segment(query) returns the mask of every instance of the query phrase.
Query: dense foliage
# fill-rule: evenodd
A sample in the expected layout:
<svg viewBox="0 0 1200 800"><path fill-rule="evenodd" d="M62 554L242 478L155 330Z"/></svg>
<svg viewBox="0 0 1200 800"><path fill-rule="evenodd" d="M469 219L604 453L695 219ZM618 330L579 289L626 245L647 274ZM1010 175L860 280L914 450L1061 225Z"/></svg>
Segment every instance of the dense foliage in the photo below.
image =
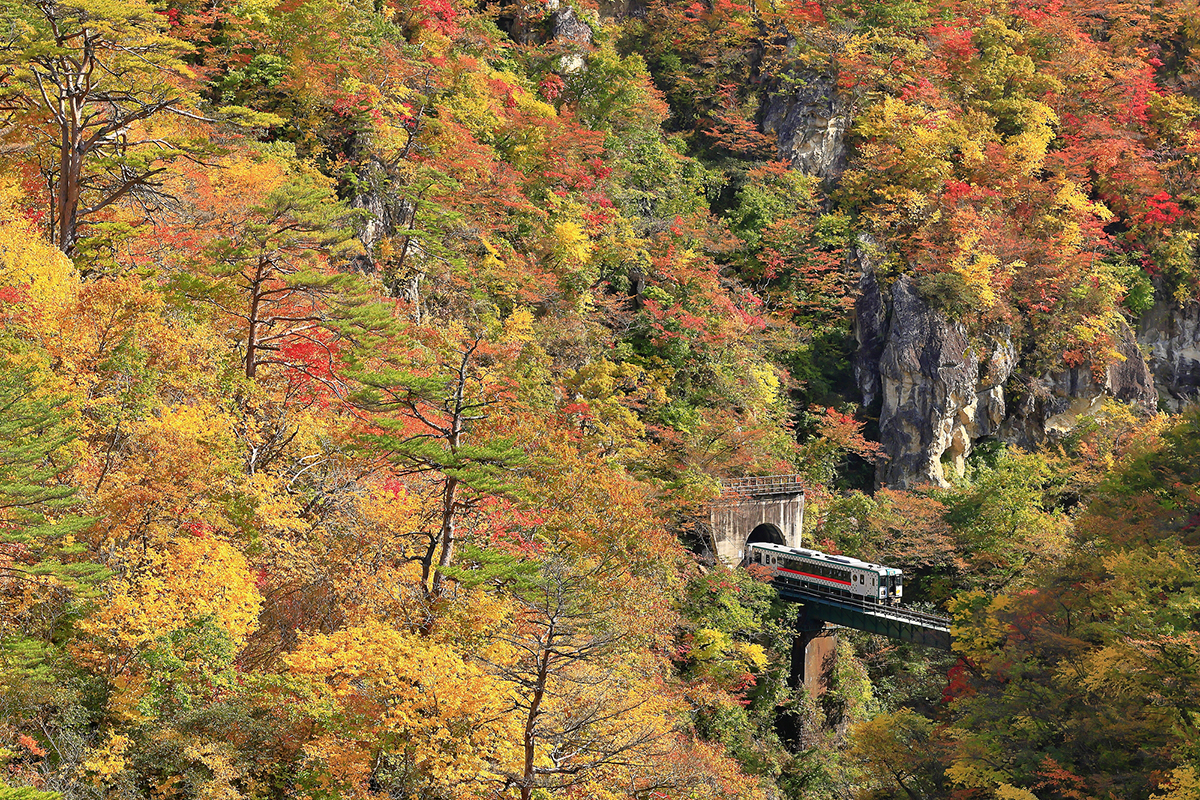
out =
<svg viewBox="0 0 1200 800"><path fill-rule="evenodd" d="M1114 402L1041 451L981 450L955 486L873 491L868 473L881 451L852 384L850 326L860 263L870 260L884 283L911 274L927 300L977 333L1009 329L1029 371L1113 362L1120 328L1159 300L1197 297L1200 13L1194 3L974 2L657 0L624 8L422 0L5 0L0 18L0 799L101 798L914 798L1198 798L1200 417L1144 417ZM905 567L914 601L955 613L956 653L938 654L844 633L827 692L815 697L788 682L794 610L756 576L715 568L705 553L704 509L726 477L799 472L809 485L808 535L825 547ZM817 177L780 160L766 107L806 90L835 95L851 120L844 171Z"/></svg>

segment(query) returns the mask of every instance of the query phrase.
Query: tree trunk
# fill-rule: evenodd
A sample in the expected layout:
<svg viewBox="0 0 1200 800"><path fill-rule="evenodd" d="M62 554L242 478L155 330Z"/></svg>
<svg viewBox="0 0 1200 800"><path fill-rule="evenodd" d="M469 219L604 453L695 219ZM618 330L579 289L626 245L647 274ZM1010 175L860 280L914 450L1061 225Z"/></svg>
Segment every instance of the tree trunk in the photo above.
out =
<svg viewBox="0 0 1200 800"><path fill-rule="evenodd" d="M73 105L65 110L69 117L69 123L63 126L60 153L60 169L56 208L58 227L56 238L59 249L69 256L73 254L76 245L80 192L80 177L82 169L82 156L80 148L78 127L75 123L76 110Z"/></svg>
<svg viewBox="0 0 1200 800"><path fill-rule="evenodd" d="M443 579L442 569L452 563L456 539L456 514L455 505L459 482L457 478L447 477L443 498L442 525L440 536L441 542L441 551L438 562L438 569L435 573L431 591L434 596L440 595Z"/></svg>
<svg viewBox="0 0 1200 800"><path fill-rule="evenodd" d="M257 336L258 330L258 319L260 304L262 298L261 289L264 279L265 261L260 258L250 285L251 303L248 315L247 350L245 362L245 375L247 379L254 379L256 371Z"/></svg>
<svg viewBox="0 0 1200 800"><path fill-rule="evenodd" d="M536 742L535 729L545 691L548 676L550 655L549 650L553 634L553 625L547 631L546 647L541 655L541 659L523 733L523 780L521 786L521 800L530 800L535 786L534 775L534 764L536 753Z"/></svg>
<svg viewBox="0 0 1200 800"><path fill-rule="evenodd" d="M456 506L457 494L460 483L458 478L447 475L443 503L441 537L442 548L431 591L434 596L439 596L444 578L441 570L452 563L456 539ZM467 371L467 367L474 347L464 352L459 366L454 397L453 416L447 444L451 455L457 454L463 433L463 409Z"/></svg>

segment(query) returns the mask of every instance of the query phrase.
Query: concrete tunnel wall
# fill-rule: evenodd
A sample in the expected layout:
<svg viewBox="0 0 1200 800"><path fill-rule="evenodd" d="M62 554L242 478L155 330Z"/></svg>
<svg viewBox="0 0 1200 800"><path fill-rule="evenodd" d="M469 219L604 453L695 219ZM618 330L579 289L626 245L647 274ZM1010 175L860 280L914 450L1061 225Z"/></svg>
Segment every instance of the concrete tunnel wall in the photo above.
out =
<svg viewBox="0 0 1200 800"><path fill-rule="evenodd" d="M715 553L719 560L728 567L736 567L744 557L746 543L752 532L760 526L768 525L778 529L786 546L800 548L804 510L804 494L796 494L777 496L724 498L713 505L710 510L710 521Z"/></svg>

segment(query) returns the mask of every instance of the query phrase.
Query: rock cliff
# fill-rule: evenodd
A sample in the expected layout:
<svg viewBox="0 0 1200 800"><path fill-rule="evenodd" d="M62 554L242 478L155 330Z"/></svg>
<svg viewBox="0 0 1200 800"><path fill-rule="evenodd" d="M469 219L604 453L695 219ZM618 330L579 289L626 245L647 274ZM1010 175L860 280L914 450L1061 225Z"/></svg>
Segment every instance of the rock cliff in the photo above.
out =
<svg viewBox="0 0 1200 800"><path fill-rule="evenodd" d="M879 368L880 359L887 343L889 309L866 250L861 242L856 256L861 269L858 297L855 306L854 330L858 345L853 362L855 380L861 391L864 407L872 407L881 395L882 389Z"/></svg>
<svg viewBox="0 0 1200 800"><path fill-rule="evenodd" d="M1147 353L1149 364L1161 403L1168 411L1179 411L1186 403L1200 401L1200 302L1194 301L1183 304L1161 299L1139 320L1137 341Z"/></svg>
<svg viewBox="0 0 1200 800"><path fill-rule="evenodd" d="M574 7L559 0L542 0L514 6L510 14L510 35L518 44L530 46L542 45L551 42L563 45L575 45L585 50L593 41L593 31L585 20L580 18ZM569 53L559 58L575 69L567 68L567 72L578 71L583 65L583 56L578 53ZM593 19L599 18L593 11ZM560 64L559 72L565 71Z"/></svg>
<svg viewBox="0 0 1200 800"><path fill-rule="evenodd" d="M835 76L807 73L797 77L790 77L779 82L785 87L772 92L766 105L762 125L764 133L775 136L779 158L790 163L793 168L822 179L836 179L846 167L845 135L850 125L849 103L837 92Z"/></svg>
<svg viewBox="0 0 1200 800"><path fill-rule="evenodd" d="M1107 396L1153 411L1158 399L1154 377L1130 328L1122 322L1117 349L1123 360L1094 369L1090 364L1040 375L1022 375L1008 332L1000 329L983 336L969 336L963 324L951 321L923 300L910 277L902 276L891 287L890 307L873 271L864 268L856 310L856 333L860 344L854 369L865 406L881 395L880 440L889 459L877 469L877 484L903 489L926 483L944 485L963 470L966 457L979 439L994 438L1029 449L1071 431L1080 417L1097 411ZM1170 366L1175 394L1197 389L1196 326L1188 324L1197 310L1180 309L1173 327L1160 339L1163 370Z"/></svg>
<svg viewBox="0 0 1200 800"><path fill-rule="evenodd" d="M1117 350L1123 360L1096 368L1089 364L1036 376L1025 376L1015 388L1011 412L999 431L1000 440L1029 449L1035 448L1045 441L1063 436L1076 425L1080 417L1098 412L1105 397L1112 397L1150 412L1157 406L1157 395L1152 374L1129 326L1121 322Z"/></svg>
<svg viewBox="0 0 1200 800"><path fill-rule="evenodd" d="M960 472L974 442L997 431L1005 416L1004 384L1013 370L1014 354L1006 336L994 337L984 345L973 344L962 324L950 322L921 298L910 278L903 275L892 287L892 306L884 347L879 359L878 383L882 396L880 435L888 460L880 465L876 481L895 488L907 488L924 483L947 484L947 470ZM864 368L864 397L873 385L868 368ZM874 308L873 298L866 305Z"/></svg>

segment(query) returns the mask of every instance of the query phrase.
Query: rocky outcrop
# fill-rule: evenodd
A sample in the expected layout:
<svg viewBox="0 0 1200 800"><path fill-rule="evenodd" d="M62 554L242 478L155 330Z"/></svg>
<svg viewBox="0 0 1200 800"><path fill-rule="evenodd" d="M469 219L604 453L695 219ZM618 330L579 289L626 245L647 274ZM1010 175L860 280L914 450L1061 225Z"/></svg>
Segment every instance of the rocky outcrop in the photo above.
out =
<svg viewBox="0 0 1200 800"><path fill-rule="evenodd" d="M1147 353L1150 370L1157 388L1158 397L1164 407L1171 411L1178 411L1187 403L1200 401L1200 302L1192 301L1181 305L1170 300L1159 300L1139 321L1137 340Z"/></svg>
<svg viewBox="0 0 1200 800"><path fill-rule="evenodd" d="M1010 415L1001 427L997 438L1027 449L1034 449L1046 441L1059 438L1071 431L1081 418L1099 411L1105 398L1112 397L1150 412L1156 408L1157 398L1153 377L1131 329L1122 321L1118 335L1117 351L1123 359L1096 370L1090 364L1025 379L1016 389Z"/></svg>
<svg viewBox="0 0 1200 800"><path fill-rule="evenodd" d="M411 212L411 204L406 199L390 196L386 189L388 179L385 169L377 158L370 157L358 175L362 189L353 197L350 204L352 208L366 212L359 219L358 237L367 253L373 252L381 240L396 230L405 227L404 222Z"/></svg>
<svg viewBox="0 0 1200 800"><path fill-rule="evenodd" d="M581 20L572 6L568 5L559 9L552 14L550 22L551 40L558 42L570 42L580 44L591 44L593 40L592 30L588 24Z"/></svg>
<svg viewBox="0 0 1200 800"><path fill-rule="evenodd" d="M567 46L575 45L583 51L594 42L592 28L582 19L573 7L558 0L545 0L538 3L527 3L519 6L511 19L510 35L518 44L534 46L552 43ZM559 73L578 71L584 64L584 58L578 53L567 53L559 59L568 65L565 71L561 63L558 69ZM577 64L579 68L571 69Z"/></svg>
<svg viewBox="0 0 1200 800"><path fill-rule="evenodd" d="M903 489L928 482L941 485L963 469L965 458L980 438L992 438L1030 450L1069 434L1083 417L1099 412L1106 398L1113 398L1152 414L1159 406L1175 413L1190 403L1200 402L1200 302L1179 303L1161 300L1141 317L1136 333L1122 320L1116 329L1115 361L1101 365L1084 364L1033 375L1018 366L1008 332L999 329L988 336L968 336L965 326L952 322L923 300L910 276L900 277L889 290L876 274L877 248L869 239L861 239L855 257L860 275L853 330L858 344L852 367L866 409L883 399L879 413L880 442L889 460L877 469L877 483Z"/></svg>
<svg viewBox="0 0 1200 800"><path fill-rule="evenodd" d="M993 343L977 352L963 325L950 322L921 298L909 276L898 278L892 289L892 308L885 345L879 359L878 377L883 401L880 416L880 435L888 460L879 466L876 482L899 489L927 483L947 485L947 469L960 473L974 441L997 432L1005 416L1004 384L1012 372L1015 357L1007 336L995 336Z"/></svg>
<svg viewBox="0 0 1200 800"><path fill-rule="evenodd" d="M647 7L647 0L599 0L598 5L599 16L602 21L622 20L629 18L645 18Z"/></svg>
<svg viewBox="0 0 1200 800"><path fill-rule="evenodd" d="M993 438L1031 450L1072 430L1081 417L1098 412L1108 396L1152 412L1158 401L1154 378L1133 331L1122 321L1117 338L1118 361L1095 369L1086 364L1037 376L1016 376L1016 355L1007 330L997 330L986 336L969 336L964 325L949 320L921 297L911 277L899 277L891 288L890 306L870 264L860 258L861 274L855 330L859 345L854 371L866 406L883 397L879 420L880 440L888 460L877 469L877 483L901 489L928 483L942 485L965 468L965 459L980 439ZM1169 365L1180 396L1200 382L1200 350L1197 346L1200 310L1180 309L1170 326L1157 327L1163 368Z"/></svg>
<svg viewBox="0 0 1200 800"><path fill-rule="evenodd" d="M1121 360L1106 367L1105 391L1116 399L1136 405L1149 412L1153 412L1157 404L1157 395L1154 377L1132 329L1122 321L1118 335L1117 351Z"/></svg>
<svg viewBox="0 0 1200 800"><path fill-rule="evenodd" d="M872 408L881 395L882 389L880 377L879 363L887 342L888 307L878 282L872 259L875 248L870 239L862 238L857 246L855 256L860 269L859 291L855 306L854 333L858 345L853 361L854 378L862 394L864 407Z"/></svg>
<svg viewBox="0 0 1200 800"><path fill-rule="evenodd" d="M357 215L358 237L364 251L352 258L346 268L369 276L380 272L372 256L383 239L395 236L396 232L411 227L415 210L412 201L389 190L389 179L386 168L377 157L367 157L359 174L359 190L350 203L352 208L363 213ZM409 301L414 316L419 322L421 301L420 287L425 275L422 263L425 259L424 249L418 237L404 236L393 242L394 249L390 269L379 277L388 296L401 297ZM365 152L369 145L361 140L359 144Z"/></svg>
<svg viewBox="0 0 1200 800"><path fill-rule="evenodd" d="M834 76L809 73L785 80L788 89L774 92L767 103L762 125L764 133L775 136L779 157L806 174L823 179L836 179L846 168L845 135L850 123L848 101L838 93Z"/></svg>

